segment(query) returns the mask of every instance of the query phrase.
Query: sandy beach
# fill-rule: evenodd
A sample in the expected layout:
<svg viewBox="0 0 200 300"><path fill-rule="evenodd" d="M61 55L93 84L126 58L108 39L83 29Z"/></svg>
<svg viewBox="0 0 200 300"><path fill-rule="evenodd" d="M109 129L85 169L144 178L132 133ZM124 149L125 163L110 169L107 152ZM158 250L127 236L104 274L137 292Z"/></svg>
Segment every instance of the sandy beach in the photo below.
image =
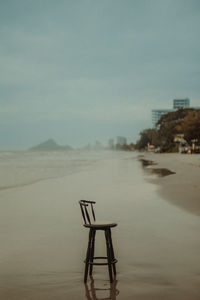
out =
<svg viewBox="0 0 200 300"><path fill-rule="evenodd" d="M32 182L0 190L0 201L1 205L0 218L0 298L7 300L87 300L104 298L122 300L138 299L143 300L149 299L156 300L198 300L200 295L200 261L199 257L200 245L199 233L200 227L198 195L199 191L198 179L200 170L199 165L200 157L196 156L142 154L144 159L155 161L159 164L150 168L167 168L177 173L162 178L143 169L137 153L120 152L101 154L100 157L72 172L62 172L62 176L53 177L34 182L35 178L31 175ZM99 219L107 219L117 222L118 226L113 229L113 240L116 256L118 260L116 281L110 285L107 267L95 267L93 279L89 279L87 285L83 284L84 260L87 246L88 230L84 228L78 203L80 199L96 200L96 214ZM104 236L98 233L96 248L96 254L102 255L105 251L105 245ZM57 164L56 159L51 157L46 165ZM61 166L65 160L63 156ZM33 158L27 160L33 162Z"/></svg>
<svg viewBox="0 0 200 300"><path fill-rule="evenodd" d="M176 205L197 215L200 215L200 187L199 183L200 169L200 155L196 154L191 155L183 154L163 154L145 153L143 158L152 161L156 164L148 167L149 168L155 170L163 169L167 169L175 173L174 175L170 176L155 176L152 180L152 175L149 179L156 184L160 184L160 188L159 192L162 197L170 201L171 203Z"/></svg>

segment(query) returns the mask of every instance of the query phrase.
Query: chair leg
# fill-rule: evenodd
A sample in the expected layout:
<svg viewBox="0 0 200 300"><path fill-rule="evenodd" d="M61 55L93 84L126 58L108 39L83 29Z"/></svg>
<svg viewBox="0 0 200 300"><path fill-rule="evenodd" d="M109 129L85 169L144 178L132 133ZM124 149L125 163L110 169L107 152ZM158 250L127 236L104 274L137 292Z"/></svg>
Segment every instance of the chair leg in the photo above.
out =
<svg viewBox="0 0 200 300"><path fill-rule="evenodd" d="M84 283L88 282L87 281L88 271L90 258L91 256L91 250L92 242L91 244L92 240L92 229L90 229L89 234L88 246L87 251L85 263L85 268L84 279Z"/></svg>
<svg viewBox="0 0 200 300"><path fill-rule="evenodd" d="M116 259L115 258L113 246L112 241L112 237L110 228L109 227L109 232L110 244L111 252L112 260ZM114 262L112 265L113 267L113 271L115 277L116 275L116 267Z"/></svg>
<svg viewBox="0 0 200 300"><path fill-rule="evenodd" d="M93 263L94 254L95 244L95 240L96 230L94 229L92 230L92 234L91 249L90 262ZM90 263L90 268L89 275L92 276L93 269L93 265L91 264Z"/></svg>
<svg viewBox="0 0 200 300"><path fill-rule="evenodd" d="M111 248L109 234L109 230L107 229L105 229L105 236L106 240L107 252L108 268L110 280L110 284L111 283L113 282L112 269L112 259Z"/></svg>

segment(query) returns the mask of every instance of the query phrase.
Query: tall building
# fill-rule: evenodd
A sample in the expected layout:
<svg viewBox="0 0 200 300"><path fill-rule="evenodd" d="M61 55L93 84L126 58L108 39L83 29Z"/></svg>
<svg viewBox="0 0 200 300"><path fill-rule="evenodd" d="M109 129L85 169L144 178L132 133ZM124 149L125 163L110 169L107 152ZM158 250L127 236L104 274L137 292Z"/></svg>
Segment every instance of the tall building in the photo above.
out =
<svg viewBox="0 0 200 300"><path fill-rule="evenodd" d="M167 114L169 112L175 111L172 109L159 109L157 110L152 110L152 119L153 127L155 127L157 122L158 122L162 115Z"/></svg>
<svg viewBox="0 0 200 300"><path fill-rule="evenodd" d="M188 98L184 98L186 99L174 99L173 102L173 107L174 109L185 108L189 108L190 106L190 99Z"/></svg>
<svg viewBox="0 0 200 300"><path fill-rule="evenodd" d="M153 127L156 127L156 123L158 122L162 115L167 114L169 112L175 111L180 108L189 108L190 106L190 99L188 98L184 98L186 99L174 99L173 102L173 109L162 109L152 110L152 119Z"/></svg>
<svg viewBox="0 0 200 300"><path fill-rule="evenodd" d="M109 139L108 144L108 148L110 149L114 149L115 146L114 139Z"/></svg>
<svg viewBox="0 0 200 300"><path fill-rule="evenodd" d="M117 138L117 144L121 146L128 144L127 143L127 139L125 137L119 136Z"/></svg>

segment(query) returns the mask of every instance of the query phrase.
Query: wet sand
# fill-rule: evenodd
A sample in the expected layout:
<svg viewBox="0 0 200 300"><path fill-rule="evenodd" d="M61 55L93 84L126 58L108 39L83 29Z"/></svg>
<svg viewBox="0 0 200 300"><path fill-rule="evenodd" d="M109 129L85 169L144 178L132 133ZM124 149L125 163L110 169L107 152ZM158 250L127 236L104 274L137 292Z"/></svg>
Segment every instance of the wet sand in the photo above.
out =
<svg viewBox="0 0 200 300"><path fill-rule="evenodd" d="M200 295L200 261L199 257L200 243L199 235L200 225L199 217L183 205L173 205L165 200L164 185L170 186L170 178L179 175L178 161L176 170L169 163L161 165L177 173L161 178L145 172L135 154L120 153L112 158L106 158L85 170L59 178L47 180L15 188L0 191L1 208L0 215L0 299L17 300L50 300L54 299L63 300L99 299L104 298L122 300L135 299L198 300ZM108 272L106 266L94 268L93 280L89 280L87 285L83 284L84 259L87 245L88 231L82 225L80 209L78 205L78 199L87 199L96 201L96 213L99 218L116 221L118 225L113 231L113 241L118 262L117 267L117 279L111 286L108 279ZM105 239L99 231L97 236L96 255L105 255ZM161 187L159 180L166 180Z"/></svg>
<svg viewBox="0 0 200 300"><path fill-rule="evenodd" d="M169 201L173 204L178 206L188 211L197 215L200 215L200 186L199 182L200 174L200 155L194 154L195 155L179 154L162 154L146 153L139 158L146 160L148 165L147 169L149 171L153 174L159 173L159 170L168 170L171 176L167 176L163 178L162 173L160 171L161 176L159 177L149 178L151 182L160 185L159 194L164 198ZM148 161L152 163L148 164Z"/></svg>

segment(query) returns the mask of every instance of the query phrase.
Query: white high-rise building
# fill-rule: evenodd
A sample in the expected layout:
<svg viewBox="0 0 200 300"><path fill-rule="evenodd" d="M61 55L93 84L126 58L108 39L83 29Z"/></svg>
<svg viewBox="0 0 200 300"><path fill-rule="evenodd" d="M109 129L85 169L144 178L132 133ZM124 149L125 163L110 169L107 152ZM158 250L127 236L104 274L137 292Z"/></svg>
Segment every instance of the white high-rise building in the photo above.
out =
<svg viewBox="0 0 200 300"><path fill-rule="evenodd" d="M186 99L174 99L173 102L173 107L174 109L185 108L189 108L190 106L190 99L188 98L184 98Z"/></svg>
<svg viewBox="0 0 200 300"><path fill-rule="evenodd" d="M117 138L117 144L121 146L128 144L127 143L127 139L125 137L119 136Z"/></svg>
<svg viewBox="0 0 200 300"><path fill-rule="evenodd" d="M162 115L164 115L168 113L169 112L175 111L172 109L158 109L156 110L152 110L152 122L154 127L155 127L157 122L158 122Z"/></svg>
<svg viewBox="0 0 200 300"><path fill-rule="evenodd" d="M152 110L152 119L153 127L155 127L157 123L161 117L161 116L170 112L176 111L177 109L184 108L189 108L190 106L190 99L188 98L184 98L186 99L174 99L173 102L173 109L156 109Z"/></svg>

